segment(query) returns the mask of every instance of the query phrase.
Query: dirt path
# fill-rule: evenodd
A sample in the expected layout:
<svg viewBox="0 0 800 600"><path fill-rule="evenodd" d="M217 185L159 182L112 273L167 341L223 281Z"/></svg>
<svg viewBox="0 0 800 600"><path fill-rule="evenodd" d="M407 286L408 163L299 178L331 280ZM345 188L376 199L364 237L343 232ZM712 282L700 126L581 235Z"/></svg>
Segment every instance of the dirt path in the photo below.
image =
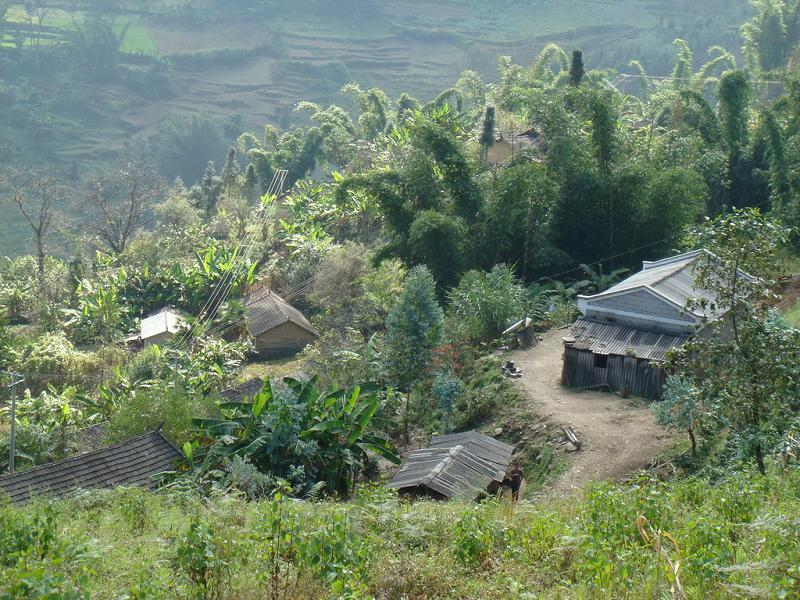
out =
<svg viewBox="0 0 800 600"><path fill-rule="evenodd" d="M562 338L566 331L548 332L538 346L528 351L514 351L509 356L523 371L523 377L513 381L531 401L536 412L562 425L572 425L582 443L581 451L567 454L570 465L567 471L554 482L551 488L554 492L563 493L583 486L591 480L616 480L643 467L670 448L674 440L673 435L656 425L647 402L636 399L623 400L616 395L594 391L577 393L560 386L562 359Z"/></svg>

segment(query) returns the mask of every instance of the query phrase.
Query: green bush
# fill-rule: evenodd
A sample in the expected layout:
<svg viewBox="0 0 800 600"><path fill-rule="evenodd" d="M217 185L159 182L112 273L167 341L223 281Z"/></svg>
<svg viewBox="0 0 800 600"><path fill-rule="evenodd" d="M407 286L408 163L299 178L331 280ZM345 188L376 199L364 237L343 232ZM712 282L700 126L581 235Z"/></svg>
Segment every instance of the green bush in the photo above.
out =
<svg viewBox="0 0 800 600"><path fill-rule="evenodd" d="M88 389L99 384L104 362L98 354L80 351L61 333L53 333L44 335L26 344L22 349L15 368L26 378L25 385L35 394L45 389L49 385L59 389L71 386Z"/></svg>

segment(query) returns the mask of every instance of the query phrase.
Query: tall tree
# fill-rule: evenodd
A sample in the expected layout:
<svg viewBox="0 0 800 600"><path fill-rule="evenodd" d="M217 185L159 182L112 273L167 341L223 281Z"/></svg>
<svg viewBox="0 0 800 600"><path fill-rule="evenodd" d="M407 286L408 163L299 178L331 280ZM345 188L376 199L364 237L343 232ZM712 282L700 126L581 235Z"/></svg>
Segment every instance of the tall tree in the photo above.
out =
<svg viewBox="0 0 800 600"><path fill-rule="evenodd" d="M489 148L495 143L495 107L491 106L488 106L485 112L481 134L479 142L481 147L484 161L486 161Z"/></svg>
<svg viewBox="0 0 800 600"><path fill-rule="evenodd" d="M576 87L580 86L585 75L585 69L584 65L583 54L579 48L573 51L569 75L570 77L570 82L572 86Z"/></svg>
<svg viewBox="0 0 800 600"><path fill-rule="evenodd" d="M109 176L92 182L84 204L89 220L89 225L95 235L113 252L118 254L124 252L134 235L143 228L150 218L150 212L166 190L163 180L146 165L132 162L127 162L114 170Z"/></svg>
<svg viewBox="0 0 800 600"><path fill-rule="evenodd" d="M57 216L56 205L64 203L67 195L67 188L54 178L46 175L33 175L17 171L12 171L0 176L0 181L5 181L10 190L10 198L8 202L16 207L18 211L32 231L37 255L37 264L40 283L44 287L45 260L47 255L47 239L51 231L54 220Z"/></svg>
<svg viewBox="0 0 800 600"><path fill-rule="evenodd" d="M746 74L742 71L727 71L721 78L719 88L719 118L723 137L728 155L728 176L730 183L729 201L732 206L746 205L750 201L749 192L752 188L752 169L745 153L749 143L749 115L751 88Z"/></svg>
<svg viewBox="0 0 800 600"><path fill-rule="evenodd" d="M429 270L422 265L412 269L407 275L403 290L386 319L386 349L385 353L388 373L396 385L406 393L406 405L404 423L404 429L407 437L411 387L430 371L433 349L441 343L444 313L437 299L435 282Z"/></svg>

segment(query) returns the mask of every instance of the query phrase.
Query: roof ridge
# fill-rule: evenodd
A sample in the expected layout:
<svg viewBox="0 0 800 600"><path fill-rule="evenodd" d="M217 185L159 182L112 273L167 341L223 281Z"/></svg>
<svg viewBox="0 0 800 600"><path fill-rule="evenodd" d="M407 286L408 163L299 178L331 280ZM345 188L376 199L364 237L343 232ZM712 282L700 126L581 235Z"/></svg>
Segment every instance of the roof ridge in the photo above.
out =
<svg viewBox="0 0 800 600"><path fill-rule="evenodd" d="M438 463L422 481L426 485L438 477L445 468L464 450L463 446L459 445L452 448L443 448L440 450L445 450L446 454L442 460Z"/></svg>

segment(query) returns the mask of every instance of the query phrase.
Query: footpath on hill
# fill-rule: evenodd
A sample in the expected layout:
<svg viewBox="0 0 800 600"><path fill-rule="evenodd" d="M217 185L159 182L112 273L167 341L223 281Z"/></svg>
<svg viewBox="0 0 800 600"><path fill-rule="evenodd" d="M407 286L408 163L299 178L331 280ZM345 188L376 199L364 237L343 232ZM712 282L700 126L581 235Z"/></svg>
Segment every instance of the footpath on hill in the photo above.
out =
<svg viewBox="0 0 800 600"><path fill-rule="evenodd" d="M623 399L614 394L594 391L577 392L561 386L560 381L562 362L562 336L566 335L566 329L547 332L538 346L527 351L513 351L508 356L523 372L523 377L512 381L531 403L535 412L562 426L571 426L576 432L582 444L579 451L566 454L569 465L566 471L547 488L554 493L564 493L583 488L588 482L598 480L618 480L651 464L670 449L675 440L673 435L656 424L648 402L638 399Z"/></svg>

